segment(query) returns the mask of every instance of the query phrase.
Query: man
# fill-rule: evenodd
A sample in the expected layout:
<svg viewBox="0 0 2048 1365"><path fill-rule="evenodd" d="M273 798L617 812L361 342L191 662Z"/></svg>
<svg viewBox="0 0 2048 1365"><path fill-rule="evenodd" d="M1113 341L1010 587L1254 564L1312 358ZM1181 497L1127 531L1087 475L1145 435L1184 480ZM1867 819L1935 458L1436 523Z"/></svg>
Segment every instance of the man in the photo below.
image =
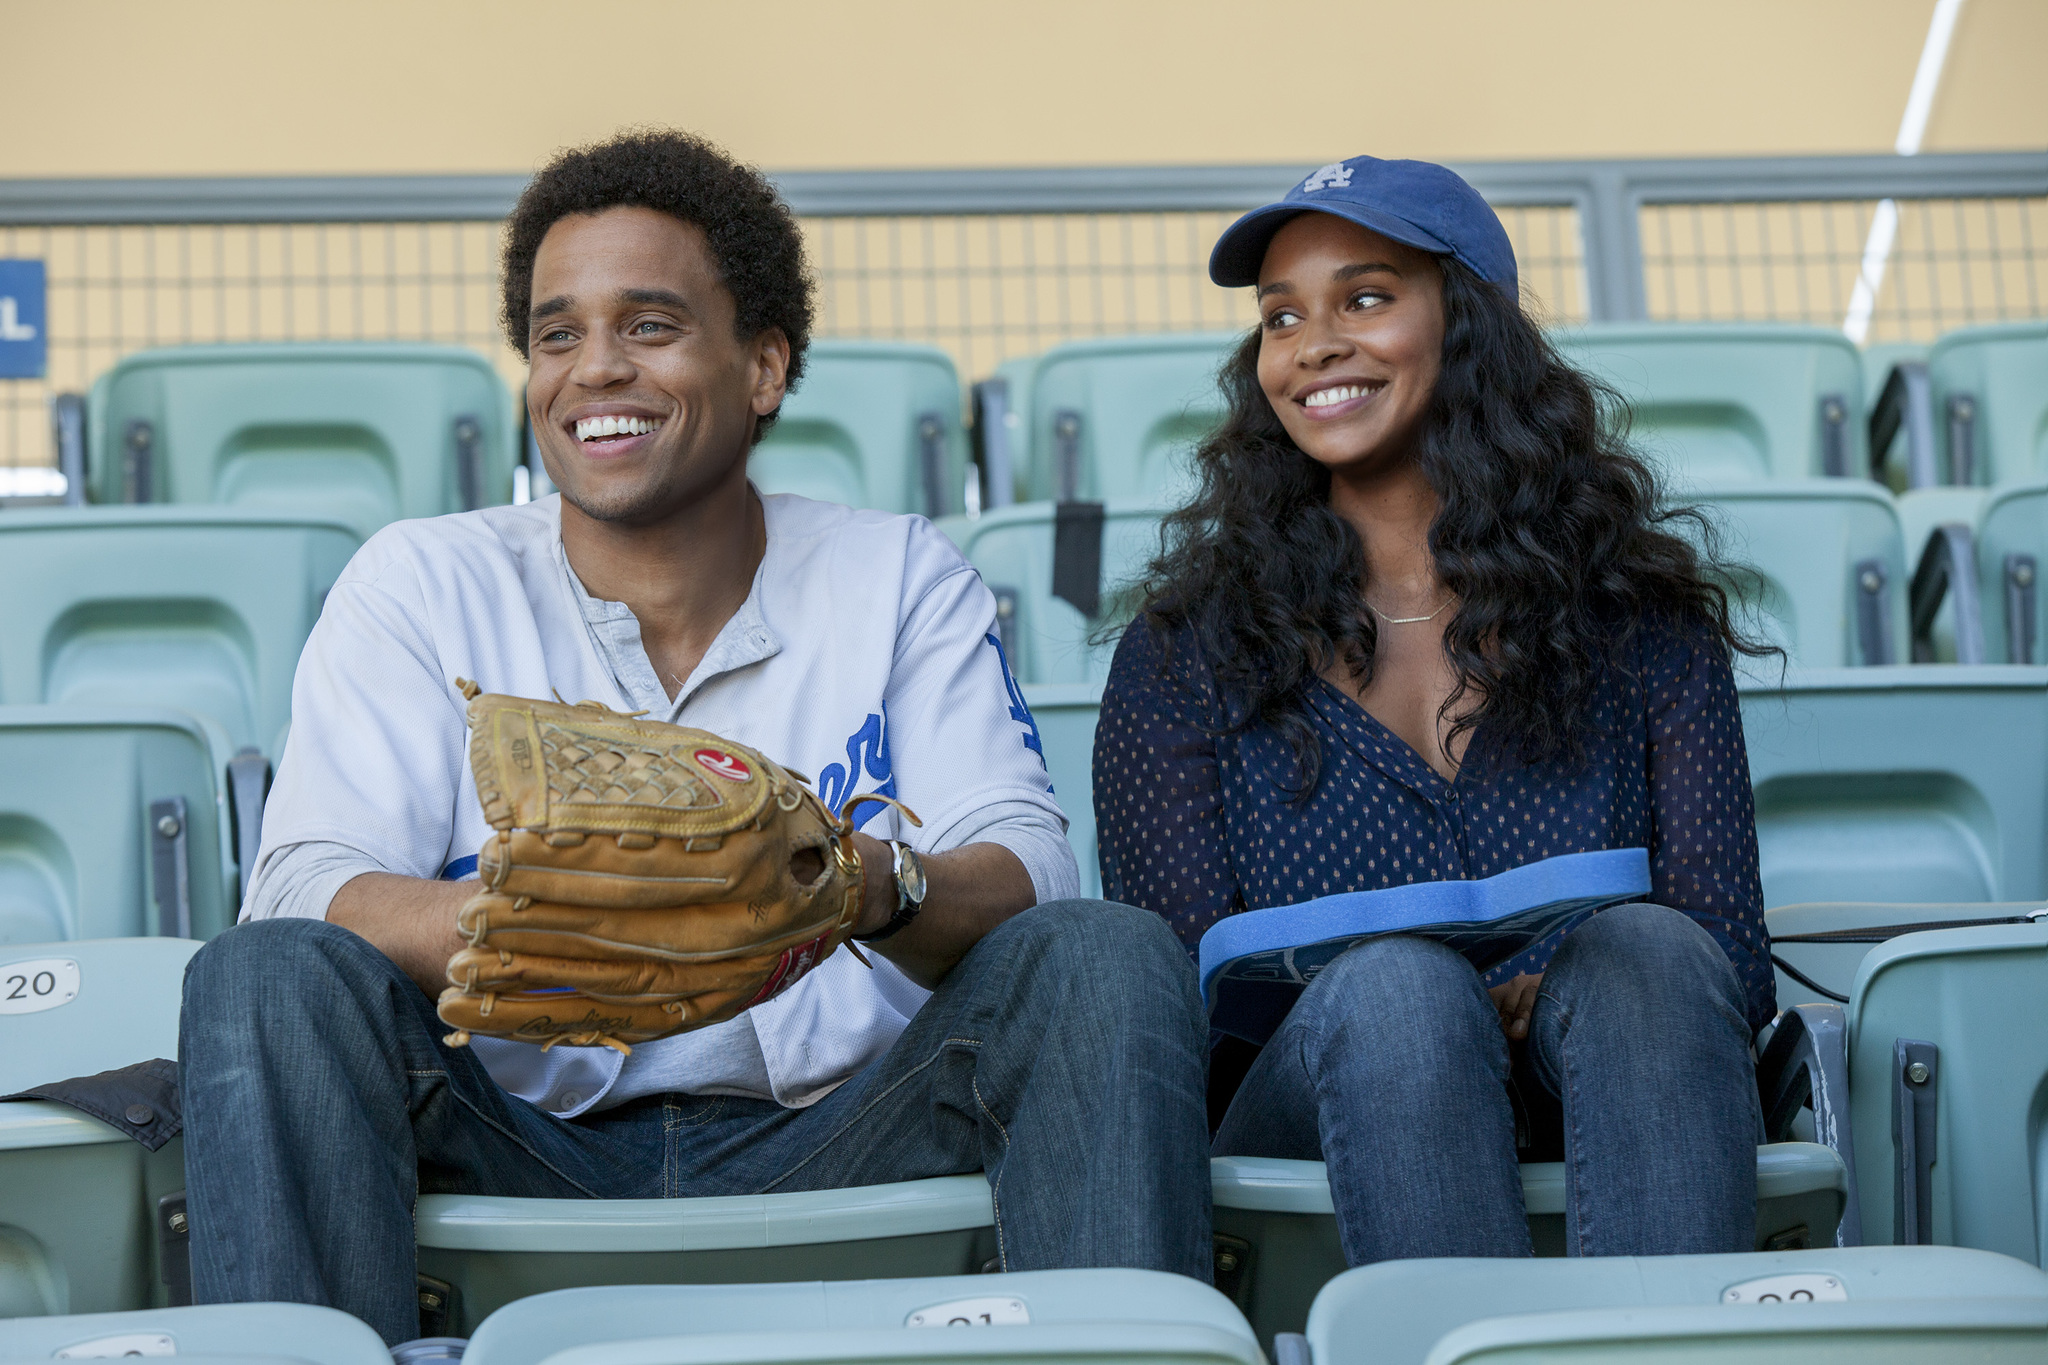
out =
<svg viewBox="0 0 2048 1365"><path fill-rule="evenodd" d="M195 1298L323 1302L357 1314L394 1343L417 1335L412 1206L418 1191L634 1199L824 1189L986 1169L1004 1268L1121 1264L1208 1276L1204 1031L1188 959L1154 915L1072 898L1079 882L1034 736L996 642L992 594L929 522L756 492L745 459L801 373L813 310L797 224L763 178L690 135L644 132L560 156L525 191L506 233L504 325L531 367L528 414L559 498L389 527L363 548L330 595L295 678L294 717L240 926L202 950L187 976L181 1050ZM923 817L922 829L873 804L857 810L869 967L839 951L785 993L728 1022L617 1052L485 1038L451 1049L434 1010L487 827L469 769L459 676L513 696L586 698L727 736L807 773L835 811L861 790L894 795ZM912 844L928 875L923 905L906 904L884 836Z"/></svg>

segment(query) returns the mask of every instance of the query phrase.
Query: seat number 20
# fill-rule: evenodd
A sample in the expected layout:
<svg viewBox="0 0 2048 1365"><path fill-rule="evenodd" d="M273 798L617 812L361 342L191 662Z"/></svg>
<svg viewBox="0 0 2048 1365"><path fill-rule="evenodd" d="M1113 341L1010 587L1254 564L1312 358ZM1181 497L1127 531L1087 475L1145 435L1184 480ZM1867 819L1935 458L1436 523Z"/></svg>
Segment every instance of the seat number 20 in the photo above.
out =
<svg viewBox="0 0 2048 1365"><path fill-rule="evenodd" d="M0 965L0 1014L25 1014L58 1007L73 1000L79 991L80 969L76 960L64 958L19 960Z"/></svg>

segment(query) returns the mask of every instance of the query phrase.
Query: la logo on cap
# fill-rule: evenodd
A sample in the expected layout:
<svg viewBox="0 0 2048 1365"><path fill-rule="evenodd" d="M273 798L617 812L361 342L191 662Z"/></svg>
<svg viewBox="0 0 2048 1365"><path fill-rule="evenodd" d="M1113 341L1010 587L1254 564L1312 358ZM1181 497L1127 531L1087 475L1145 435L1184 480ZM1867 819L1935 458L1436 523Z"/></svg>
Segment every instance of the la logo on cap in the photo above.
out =
<svg viewBox="0 0 2048 1365"><path fill-rule="evenodd" d="M1342 163L1331 163L1316 170L1302 185L1302 192L1308 193L1328 188L1347 187L1352 180L1352 169Z"/></svg>

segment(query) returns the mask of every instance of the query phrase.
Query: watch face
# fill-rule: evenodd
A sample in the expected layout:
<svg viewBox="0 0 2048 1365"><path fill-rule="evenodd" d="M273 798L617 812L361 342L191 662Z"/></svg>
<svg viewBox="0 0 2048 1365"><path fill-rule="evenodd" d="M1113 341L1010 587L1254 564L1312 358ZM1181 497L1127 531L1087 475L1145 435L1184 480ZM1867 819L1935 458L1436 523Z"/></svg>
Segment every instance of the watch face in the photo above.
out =
<svg viewBox="0 0 2048 1365"><path fill-rule="evenodd" d="M920 856L907 846L902 846L895 876L903 899L907 904L920 905L926 896L926 884L925 871Z"/></svg>

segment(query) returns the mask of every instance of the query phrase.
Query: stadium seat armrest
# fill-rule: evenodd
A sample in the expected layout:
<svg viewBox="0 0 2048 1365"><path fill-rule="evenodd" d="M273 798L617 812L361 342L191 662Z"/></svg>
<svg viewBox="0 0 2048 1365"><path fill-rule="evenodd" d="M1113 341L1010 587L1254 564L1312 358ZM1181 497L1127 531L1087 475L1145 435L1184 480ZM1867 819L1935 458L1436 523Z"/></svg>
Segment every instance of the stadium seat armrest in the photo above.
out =
<svg viewBox="0 0 2048 1365"><path fill-rule="evenodd" d="M1015 460L1012 448L1010 389L1007 379L996 377L976 383L972 389L975 442L978 452L981 475L984 481L983 506L988 509L1010 506L1015 500Z"/></svg>
<svg viewBox="0 0 2048 1365"><path fill-rule="evenodd" d="M72 393L54 395L51 403L53 430L58 469L66 481L63 502L69 506L83 506L86 500L87 460L87 401L83 395Z"/></svg>
<svg viewBox="0 0 2048 1365"><path fill-rule="evenodd" d="M458 499L463 510L476 510L486 504L485 490L486 478L483 430L482 423L474 414L464 414L454 419L453 428Z"/></svg>
<svg viewBox="0 0 2048 1365"><path fill-rule="evenodd" d="M1277 1333L1273 1340L1273 1365L1314 1365L1314 1359L1307 1339L1302 1333Z"/></svg>
<svg viewBox="0 0 2048 1365"><path fill-rule="evenodd" d="M1927 364L1922 361L1903 361L1893 366L1869 417L1869 453L1872 477L1883 483L1883 468L1889 448L1903 426L1907 436L1906 461L1908 487L1934 487L1939 481L1936 466L1935 437L1931 383Z"/></svg>
<svg viewBox="0 0 2048 1365"><path fill-rule="evenodd" d="M1937 525L1922 553L1912 579L1909 596L1913 663L1934 662L1933 625L1945 596L1951 601L1957 664L1981 664L1987 661L1981 602L1976 576L1974 536L1969 526L1954 522Z"/></svg>
<svg viewBox="0 0 2048 1365"><path fill-rule="evenodd" d="M256 856L260 848L262 818L272 778L272 766L261 751L252 746L240 749L229 761L226 772L234 841L234 851L244 894L255 867Z"/></svg>
<svg viewBox="0 0 2048 1365"><path fill-rule="evenodd" d="M946 468L947 448L945 424L939 412L926 412L918 414L916 426L920 484L925 515L934 521L953 512L949 476Z"/></svg>
<svg viewBox="0 0 2048 1365"><path fill-rule="evenodd" d="M1836 1238L1839 1246L1862 1245L1849 1095L1846 1015L1841 1005L1808 1003L1783 1011L1756 1069L1768 1142L1785 1141L1797 1112L1805 1106L1813 1109L1815 1141L1833 1150L1842 1161L1847 1178L1846 1201Z"/></svg>

